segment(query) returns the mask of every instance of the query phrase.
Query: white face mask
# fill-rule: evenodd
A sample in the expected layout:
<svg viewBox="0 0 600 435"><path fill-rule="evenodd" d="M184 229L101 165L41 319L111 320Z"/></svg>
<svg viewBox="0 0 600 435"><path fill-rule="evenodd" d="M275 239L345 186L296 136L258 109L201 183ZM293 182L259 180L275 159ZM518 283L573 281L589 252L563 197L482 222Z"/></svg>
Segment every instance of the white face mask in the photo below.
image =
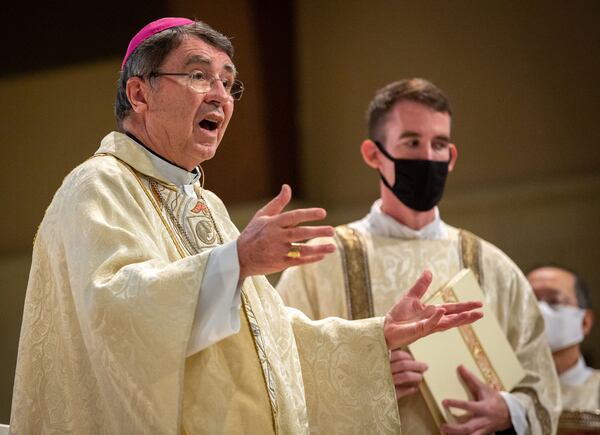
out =
<svg viewBox="0 0 600 435"><path fill-rule="evenodd" d="M549 345L552 351L557 351L582 342L584 338L582 324L585 312L585 310L578 307L562 305L550 305L543 301L539 301L538 304L545 321L545 334Z"/></svg>

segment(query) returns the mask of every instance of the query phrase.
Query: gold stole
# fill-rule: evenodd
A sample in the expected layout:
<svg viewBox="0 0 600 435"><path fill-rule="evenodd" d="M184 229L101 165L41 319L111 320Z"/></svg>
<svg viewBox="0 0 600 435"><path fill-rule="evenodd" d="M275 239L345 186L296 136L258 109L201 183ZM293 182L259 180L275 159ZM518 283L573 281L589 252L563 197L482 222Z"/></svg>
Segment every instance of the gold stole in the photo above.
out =
<svg viewBox="0 0 600 435"><path fill-rule="evenodd" d="M350 319L360 319L374 316L367 255L363 240L358 232L346 225L342 225L335 228L337 242L342 258L348 307L348 314ZM460 253L463 267L471 269L482 289L484 289L483 281L484 277L481 256L481 240L469 231L460 228L459 239ZM551 434L551 421L549 413L542 405L535 390L529 387L517 387L511 391L526 394L531 399L538 419L544 434Z"/></svg>
<svg viewBox="0 0 600 435"><path fill-rule="evenodd" d="M342 225L335 228L335 238L341 255L346 294L348 317L352 320L374 317L373 302L367 256L363 241L358 232L346 225Z"/></svg>
<svg viewBox="0 0 600 435"><path fill-rule="evenodd" d="M341 256L343 265L349 319L357 319L374 317L373 300L367 254L363 240L358 232L346 225L342 225L335 228L336 240ZM459 233L461 254L463 266L472 270L479 283L483 288L483 282L482 268L480 264L480 239L468 231L461 229Z"/></svg>

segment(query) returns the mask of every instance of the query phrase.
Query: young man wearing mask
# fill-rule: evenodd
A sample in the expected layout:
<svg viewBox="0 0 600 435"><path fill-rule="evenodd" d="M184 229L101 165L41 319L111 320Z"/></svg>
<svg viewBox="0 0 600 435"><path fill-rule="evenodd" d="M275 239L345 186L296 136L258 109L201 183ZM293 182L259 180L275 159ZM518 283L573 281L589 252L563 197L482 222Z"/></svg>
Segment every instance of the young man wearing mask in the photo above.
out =
<svg viewBox="0 0 600 435"><path fill-rule="evenodd" d="M589 290L577 274L560 266L550 265L544 265L533 269L526 275L539 301L540 309L545 320L545 331L559 377L562 395L563 409L570 410L595 411L600 409L600 370L596 370L587 366L582 356L580 344L591 331L594 319L591 307Z"/></svg>
<svg viewBox="0 0 600 435"><path fill-rule="evenodd" d="M432 270L434 280L425 298L464 267L473 269L486 295L486 301L496 316L527 375L511 392L498 392L484 384L462 367L457 369L475 398L465 402L447 398L445 406L465 409L471 417L459 423L442 425L442 431L451 434L480 434L507 430L519 433L549 434L555 432L560 408L559 389L549 349L544 338L543 322L533 293L525 277L514 263L496 247L465 231L451 227L441 220L437 205L442 197L447 174L454 169L458 152L450 137L451 113L447 98L434 84L422 79L409 79L390 84L377 92L368 109L368 138L361 143L361 152L365 163L379 174L381 195L364 219L336 228L337 252L318 263L287 269L277 287L286 304L299 308L312 318L323 318L331 315L356 319L387 311L402 293L402 289L424 269ZM425 363L414 360L409 353L397 349L391 355L403 434L433 434L439 431L418 388L427 367Z"/></svg>

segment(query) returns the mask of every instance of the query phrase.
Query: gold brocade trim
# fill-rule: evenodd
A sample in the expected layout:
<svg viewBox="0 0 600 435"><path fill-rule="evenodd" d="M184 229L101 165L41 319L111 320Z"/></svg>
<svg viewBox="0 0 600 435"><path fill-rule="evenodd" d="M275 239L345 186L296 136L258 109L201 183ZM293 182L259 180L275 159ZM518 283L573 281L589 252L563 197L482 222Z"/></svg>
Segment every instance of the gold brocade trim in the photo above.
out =
<svg viewBox="0 0 600 435"><path fill-rule="evenodd" d="M459 232L461 255L463 267L471 269L478 283L483 287L483 270L481 266L481 258L480 239L472 233L464 229L460 229Z"/></svg>
<svg viewBox="0 0 600 435"><path fill-rule="evenodd" d="M600 433L600 410L593 411L575 410L563 410L560 416L558 427L559 433L573 431L582 431Z"/></svg>
<svg viewBox="0 0 600 435"><path fill-rule="evenodd" d="M272 369L266 353L264 344L258 323L247 295L242 290L241 296L245 314L251 329L252 335L254 339L258 356L263 372L266 388L268 393L273 415L273 422L276 434L278 432L277 423L278 408L276 391L275 386L275 382L273 378Z"/></svg>
<svg viewBox="0 0 600 435"><path fill-rule="evenodd" d="M158 189L159 184L156 180L149 179L148 181L150 189L155 201L160 204L167 214L172 225L174 227L178 234L182 243L190 255L200 252L198 248L190 239L187 233L179 221L174 214L173 210L167 204L167 202Z"/></svg>
<svg viewBox="0 0 600 435"><path fill-rule="evenodd" d="M485 380L487 384L491 386L497 391L503 391L504 387L500 379L492 365L471 324L458 327L462 337ZM458 302L456 295L451 288L445 288L441 294L445 303L451 303Z"/></svg>
<svg viewBox="0 0 600 435"><path fill-rule="evenodd" d="M278 408L275 385L270 364L267 357L263 340L259 325L254 314L251 304L243 288L240 292L245 315L250 326L252 336L258 356L267 390L271 407L274 428L277 434L277 422ZM161 209L161 205L165 211L170 210L159 192L153 193L150 190L141 179L137 171L125 162L112 154L104 153L99 153L92 156L110 156L114 158L130 170L149 199L169 234L174 244L182 258L189 256L185 252L185 248L182 241L187 239L187 235L183 230L180 223L172 225L178 233L184 232L177 237L174 233L172 227L167 221ZM201 194L198 199L206 205L208 215L217 235L219 245L224 244L224 239L218 227L210 209ZM190 254L195 254L199 251L196 247L192 245ZM176 219L171 210L170 216L171 220ZM165 186L161 182L160 186Z"/></svg>
<svg viewBox="0 0 600 435"><path fill-rule="evenodd" d="M337 245L340 249L342 261L342 265L345 272L344 276L347 299L347 308L350 319L359 319L373 317L374 313L372 298L372 291L370 285L368 263L365 250L361 239L356 231L346 225L342 225L335 228Z"/></svg>
<svg viewBox="0 0 600 435"><path fill-rule="evenodd" d="M533 388L529 387L517 387L512 390L511 393L521 393L525 394L529 396L533 403L536 415L541 426L543 435L548 435L552 434L552 427L550 415L547 409L542 405L536 392Z"/></svg>
<svg viewBox="0 0 600 435"><path fill-rule="evenodd" d="M119 162L131 172L134 177L138 182L143 191L146 195L157 213L171 238L178 252L182 258L186 257L187 255L178 242L177 238L170 226L165 219L163 214L160 209L160 205L156 202L151 193L142 181L137 171L124 161L117 157L111 154L105 153L98 153L90 158L108 156L112 157Z"/></svg>
<svg viewBox="0 0 600 435"><path fill-rule="evenodd" d="M224 243L224 239L221 233L209 207L201 193L199 197L199 198L207 207L207 209L208 215L215 229L219 241L219 245ZM203 187L203 182L202 185Z"/></svg>

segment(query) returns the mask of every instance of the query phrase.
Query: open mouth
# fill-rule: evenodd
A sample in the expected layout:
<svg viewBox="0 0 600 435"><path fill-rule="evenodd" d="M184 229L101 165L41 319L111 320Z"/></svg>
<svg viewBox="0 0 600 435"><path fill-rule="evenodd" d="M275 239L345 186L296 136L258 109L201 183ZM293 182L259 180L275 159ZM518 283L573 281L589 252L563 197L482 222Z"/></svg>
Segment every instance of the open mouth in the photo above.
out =
<svg viewBox="0 0 600 435"><path fill-rule="evenodd" d="M207 119L203 119L205 120L200 121L199 124L200 127L206 130L213 131L217 129L219 124L218 123L218 122Z"/></svg>

